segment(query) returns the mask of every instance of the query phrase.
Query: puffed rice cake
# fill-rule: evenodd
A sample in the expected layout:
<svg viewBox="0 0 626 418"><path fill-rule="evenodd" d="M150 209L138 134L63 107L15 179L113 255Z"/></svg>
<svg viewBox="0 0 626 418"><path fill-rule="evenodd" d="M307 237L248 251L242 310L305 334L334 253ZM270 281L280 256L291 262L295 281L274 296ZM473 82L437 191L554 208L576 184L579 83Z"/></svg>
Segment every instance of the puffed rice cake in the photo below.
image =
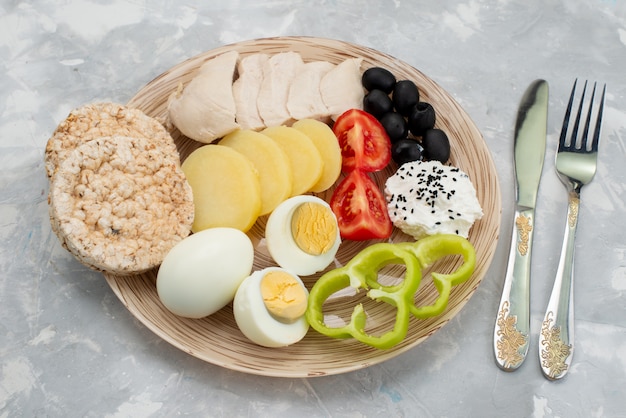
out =
<svg viewBox="0 0 626 418"><path fill-rule="evenodd" d="M176 146L170 134L161 123L137 109L115 103L103 102L86 104L71 111L65 120L61 122L47 142L44 159L46 172L50 180L53 176L55 171L59 165L66 157L73 150L80 144L100 137L118 135L133 137L142 137L150 139L163 148L172 152L176 152Z"/></svg>
<svg viewBox="0 0 626 418"><path fill-rule="evenodd" d="M52 228L65 248L75 255L79 261L96 270L121 275L141 273L159 265L169 250L190 233L194 211L192 191L181 169L178 154L169 152L147 138L116 136L96 138L80 144L61 161L52 178L49 196L50 215Z"/></svg>

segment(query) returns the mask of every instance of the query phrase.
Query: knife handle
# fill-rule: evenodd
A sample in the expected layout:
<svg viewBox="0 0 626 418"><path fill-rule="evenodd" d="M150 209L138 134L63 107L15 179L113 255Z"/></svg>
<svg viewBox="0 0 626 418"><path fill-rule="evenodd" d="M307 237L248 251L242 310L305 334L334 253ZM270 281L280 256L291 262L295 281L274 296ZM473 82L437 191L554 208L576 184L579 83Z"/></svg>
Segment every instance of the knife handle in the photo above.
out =
<svg viewBox="0 0 626 418"><path fill-rule="evenodd" d="M531 254L534 224L534 209L529 208L522 210L516 208L507 268L502 295L498 311L494 332L494 353L498 366L505 371L514 371L522 364L528 351L529 343L530 319L530 278Z"/></svg>

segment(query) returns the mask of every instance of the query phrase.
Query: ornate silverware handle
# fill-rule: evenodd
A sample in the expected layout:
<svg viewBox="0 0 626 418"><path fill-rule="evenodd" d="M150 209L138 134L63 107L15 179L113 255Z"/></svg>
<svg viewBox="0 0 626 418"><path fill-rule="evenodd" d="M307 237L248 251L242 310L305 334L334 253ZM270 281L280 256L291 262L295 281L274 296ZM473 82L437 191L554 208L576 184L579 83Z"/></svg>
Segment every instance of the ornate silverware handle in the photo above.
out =
<svg viewBox="0 0 626 418"><path fill-rule="evenodd" d="M567 372L572 361L574 344L574 310L573 267L575 243L575 236L578 220L579 194L576 190L569 192L567 218L563 243L554 285L543 321L539 338L539 347L540 365L545 376L549 379L554 380L562 378Z"/></svg>
<svg viewBox="0 0 626 418"><path fill-rule="evenodd" d="M529 312L530 296L530 271L531 253L534 223L534 209L516 210L510 252L504 285L494 330L494 352L498 366L505 371L514 371L522 364L528 351L530 322Z"/></svg>

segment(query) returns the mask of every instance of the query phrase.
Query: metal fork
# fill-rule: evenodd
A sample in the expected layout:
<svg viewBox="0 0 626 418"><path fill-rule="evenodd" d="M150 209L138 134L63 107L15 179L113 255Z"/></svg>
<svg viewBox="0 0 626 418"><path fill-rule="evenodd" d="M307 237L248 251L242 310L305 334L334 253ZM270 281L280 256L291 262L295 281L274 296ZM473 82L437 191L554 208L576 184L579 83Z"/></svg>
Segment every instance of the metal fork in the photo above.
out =
<svg viewBox="0 0 626 418"><path fill-rule="evenodd" d="M592 120L593 106L597 83L594 82L582 135L578 138L578 132L583 112L587 81L585 81L576 117L568 141L568 130L570 123L570 116L575 95L577 81L575 80L564 119L555 164L558 175L568 191L568 206L564 239L554 285L543 321L539 338L539 352L542 371L548 379L555 380L564 377L570 368L574 349L574 308L573 275L574 243L579 211L579 206L581 189L593 179L596 171L598 147L606 89L604 84L593 129L593 137L588 144L588 137Z"/></svg>

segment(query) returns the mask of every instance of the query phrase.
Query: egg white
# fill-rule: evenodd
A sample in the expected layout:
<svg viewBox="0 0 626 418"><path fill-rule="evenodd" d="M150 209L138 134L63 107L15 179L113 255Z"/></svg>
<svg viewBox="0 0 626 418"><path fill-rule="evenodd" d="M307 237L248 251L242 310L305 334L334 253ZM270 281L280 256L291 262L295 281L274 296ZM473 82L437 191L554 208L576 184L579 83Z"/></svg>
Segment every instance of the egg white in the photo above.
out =
<svg viewBox="0 0 626 418"><path fill-rule="evenodd" d="M282 322L273 317L266 308L261 293L261 279L269 272L282 269L276 267L270 267L254 272L242 282L237 291L233 303L234 317L239 328L244 335L253 342L264 347L284 347L300 341L307 333L309 326L304 314L292 323ZM298 276L291 274L302 286L308 298L308 291Z"/></svg>
<svg viewBox="0 0 626 418"><path fill-rule="evenodd" d="M265 230L266 243L270 254L276 263L281 267L297 275L304 276L311 275L323 270L332 263L341 243L340 233L337 225L337 232L335 241L330 249L325 253L318 255L309 254L299 248L292 235L291 222L295 211L299 205L309 202L321 204L331 210L327 202L315 196L309 195L300 195L288 199L280 204L271 214L268 219Z"/></svg>
<svg viewBox="0 0 626 418"><path fill-rule="evenodd" d="M179 316L191 318L201 318L212 314L232 301L239 285L252 271L254 252L252 242L246 234L234 228L211 228L191 235L181 241L168 252L158 271L156 285L159 298L168 310Z"/></svg>

